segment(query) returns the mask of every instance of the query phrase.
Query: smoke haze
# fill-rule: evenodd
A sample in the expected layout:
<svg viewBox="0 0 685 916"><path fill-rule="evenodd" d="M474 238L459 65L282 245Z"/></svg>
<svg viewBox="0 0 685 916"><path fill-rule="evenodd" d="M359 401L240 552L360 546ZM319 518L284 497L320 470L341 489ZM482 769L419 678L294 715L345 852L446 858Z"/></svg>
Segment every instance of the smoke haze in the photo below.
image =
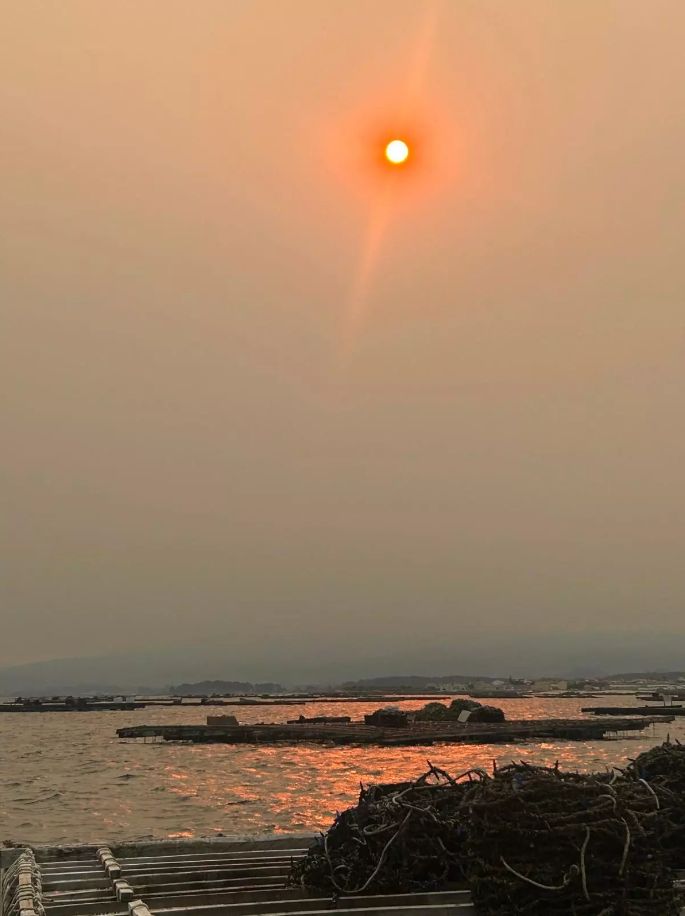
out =
<svg viewBox="0 0 685 916"><path fill-rule="evenodd" d="M0 73L0 183L2 435L0 666L59 658L167 652L179 670L186 646L207 656L178 677L284 678L459 670L538 673L595 663L613 668L672 663L683 636L685 487L684 233L685 89L685 6L678 0L615 3L610 0L426 3L415 0L300 0L296 3L151 0L7 3ZM415 165L390 181L373 160L377 137L399 123L415 138Z"/></svg>

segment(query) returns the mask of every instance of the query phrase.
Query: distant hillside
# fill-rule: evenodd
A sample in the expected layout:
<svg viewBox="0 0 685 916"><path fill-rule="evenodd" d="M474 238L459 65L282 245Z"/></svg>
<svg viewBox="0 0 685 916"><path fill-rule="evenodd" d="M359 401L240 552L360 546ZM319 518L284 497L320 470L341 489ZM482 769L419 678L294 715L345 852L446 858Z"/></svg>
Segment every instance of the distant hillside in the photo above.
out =
<svg viewBox="0 0 685 916"><path fill-rule="evenodd" d="M237 681L224 681L221 676L226 673L243 675L243 671L225 660L222 653L203 649L186 648L177 650L165 650L145 652L132 652L109 656L49 660L10 667L0 668L0 696L69 694L76 695L127 693L168 693L170 684L197 686L206 683L244 683Z"/></svg>
<svg viewBox="0 0 685 916"><path fill-rule="evenodd" d="M363 678L352 681L347 681L342 684L342 689L355 689L359 688L380 689L391 687L405 686L415 688L424 688L427 684L435 682L435 679L427 676L407 675L390 675L368 678Z"/></svg>
<svg viewBox="0 0 685 916"><path fill-rule="evenodd" d="M314 654L272 641L266 652L263 644L248 646L224 645L214 641L198 646L138 648L109 655L54 659L0 667L0 696L73 694L153 692L168 693L171 683L179 690L195 690L208 693L227 690L268 692L280 689L280 683L292 690L303 684L327 690L343 683L346 690L375 691L429 692L433 685L464 685L514 677L558 677L579 679L601 677L612 670L633 673L613 675L613 679L672 681L682 676L682 635L662 632L622 639L613 630L606 639L593 639L589 646L587 636L539 637L484 638L455 646L438 639L433 650L397 651L359 648L355 653L333 644ZM398 674L393 672L441 672L453 670L480 671L485 674Z"/></svg>
<svg viewBox="0 0 685 916"><path fill-rule="evenodd" d="M468 684L476 682L491 682L497 678L478 675L442 675L430 676L408 675L392 675L369 678L364 678L354 681L346 681L341 688L345 690L381 690L386 689L403 690L407 692L414 692L445 684Z"/></svg>
<svg viewBox="0 0 685 916"><path fill-rule="evenodd" d="M285 689L282 685L273 682L255 683L240 681L214 680L206 680L201 682L180 684L170 688L170 694L177 696L202 696L214 694L225 696L231 695L270 694L284 693Z"/></svg>
<svg viewBox="0 0 685 916"><path fill-rule="evenodd" d="M685 680L685 671L681 670L672 671L659 670L655 671L650 671L623 673L606 676L600 679L609 682L614 681L620 681L657 680L677 681L681 679Z"/></svg>

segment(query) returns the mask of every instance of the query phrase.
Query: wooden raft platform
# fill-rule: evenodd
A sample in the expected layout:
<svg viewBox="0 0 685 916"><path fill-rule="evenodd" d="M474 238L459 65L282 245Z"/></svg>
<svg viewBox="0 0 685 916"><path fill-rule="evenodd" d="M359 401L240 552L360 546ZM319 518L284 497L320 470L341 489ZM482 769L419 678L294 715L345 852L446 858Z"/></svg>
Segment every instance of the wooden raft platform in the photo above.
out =
<svg viewBox="0 0 685 916"><path fill-rule="evenodd" d="M62 702L51 702L47 701L39 703L26 702L22 703L8 703L0 704L0 713L38 713L61 712L91 712L114 711L128 711L145 708L146 703L134 701L110 702L86 702L79 704L69 704Z"/></svg>
<svg viewBox="0 0 685 916"><path fill-rule="evenodd" d="M671 718L678 716L685 716L685 707L679 706L669 706L653 707L592 707L582 708L582 712L606 716L645 716L649 717L660 716L667 716Z"/></svg>
<svg viewBox="0 0 685 916"><path fill-rule="evenodd" d="M336 697L327 697L323 695L275 697L270 698L254 697L227 698L195 696L163 697L147 697L140 695L132 699L116 700L112 698L88 697L64 698L37 697L26 698L19 701L0 703L0 713L50 712L125 711L144 708L148 706L158 707L245 707L298 706L316 703L396 703L411 700L444 700L453 694L424 696L410 695L389 695Z"/></svg>
<svg viewBox="0 0 685 916"><path fill-rule="evenodd" d="M313 742L331 745L366 745L389 746L430 745L437 743L466 743L485 744L532 740L597 740L618 732L637 731L643 730L653 722L670 721L670 717L637 718L517 720L500 723L415 723L406 728L370 726L362 723L340 724L324 724L296 723L241 725L143 725L117 729L117 736L122 739L159 738L169 741L201 743L260 744Z"/></svg>

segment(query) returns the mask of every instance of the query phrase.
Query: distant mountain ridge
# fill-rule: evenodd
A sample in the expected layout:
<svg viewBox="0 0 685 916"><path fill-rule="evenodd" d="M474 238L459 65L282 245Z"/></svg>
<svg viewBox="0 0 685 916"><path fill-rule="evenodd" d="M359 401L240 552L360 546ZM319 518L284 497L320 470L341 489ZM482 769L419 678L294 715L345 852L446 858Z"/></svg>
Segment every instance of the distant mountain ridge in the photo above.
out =
<svg viewBox="0 0 685 916"><path fill-rule="evenodd" d="M169 691L172 696L192 696L218 694L222 696L256 694L276 694L285 692L285 688L280 684L273 682L255 683L244 681L218 680L207 680L193 683L185 683L171 687Z"/></svg>
<svg viewBox="0 0 685 916"><path fill-rule="evenodd" d="M269 692L268 684L281 684L290 690L306 685L322 689L348 684L357 689L426 689L429 684L463 684L521 677L608 678L671 680L681 675L682 639L677 633L654 633L621 639L612 631L589 643L590 636L538 637L482 638L453 646L437 638L434 646L409 652L367 645L355 653L337 645L325 645L316 653L271 641L248 647L209 641L207 645L131 651L108 655L44 660L0 668L0 696L151 692L168 693L173 685L209 693L224 690L226 684L235 684L238 693L248 684L262 692ZM398 674L418 671L478 671L482 674ZM613 670L632 674L609 675Z"/></svg>
<svg viewBox="0 0 685 916"><path fill-rule="evenodd" d="M601 679L608 681L617 680L627 681L636 680L658 680L663 679L673 681L681 679L685 679L685 670L665 671L667 670L659 670L657 671L649 671L622 673L607 675Z"/></svg>
<svg viewBox="0 0 685 916"><path fill-rule="evenodd" d="M468 684L476 681L491 682L501 678L483 675L454 675L435 675L431 676L415 675L391 675L357 679L353 681L346 681L341 684L343 689L369 688L370 689L391 687L396 688L402 687L423 689L431 685L454 684Z"/></svg>

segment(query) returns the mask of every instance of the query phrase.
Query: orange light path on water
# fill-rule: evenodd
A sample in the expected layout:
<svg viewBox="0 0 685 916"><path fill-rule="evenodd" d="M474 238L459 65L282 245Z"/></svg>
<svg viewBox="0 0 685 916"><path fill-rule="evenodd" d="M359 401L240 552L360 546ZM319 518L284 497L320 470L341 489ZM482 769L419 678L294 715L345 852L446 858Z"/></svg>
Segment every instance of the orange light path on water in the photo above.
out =
<svg viewBox="0 0 685 916"><path fill-rule="evenodd" d="M393 215L393 210L403 181L411 178L408 169L414 168L414 146L420 143L420 137L416 141L402 128L411 117L408 113L416 109L423 86L434 43L442 0L438 0L427 10L407 72L407 77L400 101L398 120L401 131L387 133L377 150L370 149L370 157L377 159L379 172L376 192L372 199L358 265L354 275L344 313L340 342L340 354L343 358L350 353L363 328L368 311L372 280Z"/></svg>

